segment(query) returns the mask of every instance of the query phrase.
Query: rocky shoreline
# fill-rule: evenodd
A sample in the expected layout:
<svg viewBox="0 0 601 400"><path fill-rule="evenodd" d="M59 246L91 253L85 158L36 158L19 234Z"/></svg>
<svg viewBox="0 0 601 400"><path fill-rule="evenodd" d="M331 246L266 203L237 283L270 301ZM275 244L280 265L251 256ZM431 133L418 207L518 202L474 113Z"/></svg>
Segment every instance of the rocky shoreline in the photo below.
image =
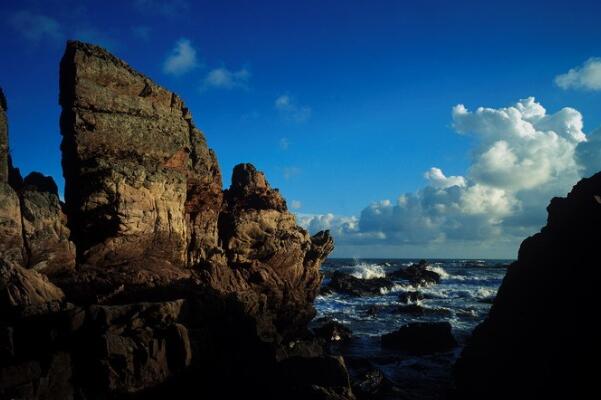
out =
<svg viewBox="0 0 601 400"><path fill-rule="evenodd" d="M252 164L239 164L233 170L230 187L224 190L216 154L209 148L183 101L102 48L70 40L60 65L61 145L65 193L64 203L53 179L35 171L23 178L9 156L7 100L0 88L0 398L47 400L71 399L230 398L351 400L356 399L533 399L554 397L583 398L595 390L592 369L583 368L596 342L596 331L590 327L597 281L596 256L601 222L601 172L578 183L567 197L550 201L547 227L522 243L517 261L510 266L497 296L480 297L478 306L493 302L488 318L478 326L462 351L448 321L400 324L373 340L382 352L372 360L353 353L352 346L362 346L348 326L331 319L314 320L316 296L338 294L353 298L386 294L396 297L391 305L369 304L363 314L446 318L457 311L420 305L429 298L426 290L443 278L424 261L370 278L336 271L327 274L324 286L321 265L335 246L327 230L312 236L298 226L283 197ZM395 364L395 380L382 371L378 364ZM404 281L412 290L392 293L398 280ZM409 355L421 355L419 363L408 363Z"/></svg>

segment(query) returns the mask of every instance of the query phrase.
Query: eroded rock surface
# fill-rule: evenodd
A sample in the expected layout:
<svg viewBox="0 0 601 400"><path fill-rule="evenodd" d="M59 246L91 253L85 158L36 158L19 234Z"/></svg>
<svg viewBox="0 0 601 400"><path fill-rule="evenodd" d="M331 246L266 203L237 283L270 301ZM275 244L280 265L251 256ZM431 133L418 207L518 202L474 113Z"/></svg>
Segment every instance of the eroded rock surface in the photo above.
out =
<svg viewBox="0 0 601 400"><path fill-rule="evenodd" d="M517 261L511 265L495 299L488 318L478 326L456 365L457 398L467 399L500 398L583 398L596 389L595 376L585 360L589 360L592 349L598 345L598 335L592 319L598 309L597 288L599 277L599 245L601 236L598 231L601 224L601 172L591 177L580 181L565 198L554 198L548 207L548 223L540 232L525 240L521 245Z"/></svg>
<svg viewBox="0 0 601 400"><path fill-rule="evenodd" d="M35 172L23 179L10 164L4 112L1 121L2 168L0 223L0 308L11 311L0 315L0 395L27 399L110 398L218 397L229 398L241 393L262 398L296 398L349 399L353 398L343 360L325 357L322 345L307 329L307 323L314 315L313 301L321 284L320 264L333 249L333 240L326 231L312 237L296 223L279 191L270 187L264 175L249 164L236 165L229 189L222 191L221 173L216 158L179 97L161 87L103 49L81 42L69 42L61 64L60 90L63 167L66 184L65 204L60 203L54 181Z"/></svg>

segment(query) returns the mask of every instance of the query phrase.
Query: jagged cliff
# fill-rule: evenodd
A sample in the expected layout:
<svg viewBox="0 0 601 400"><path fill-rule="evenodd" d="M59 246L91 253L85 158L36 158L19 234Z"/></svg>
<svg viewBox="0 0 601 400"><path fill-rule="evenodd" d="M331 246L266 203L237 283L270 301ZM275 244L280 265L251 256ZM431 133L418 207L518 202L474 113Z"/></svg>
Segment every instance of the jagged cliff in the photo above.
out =
<svg viewBox="0 0 601 400"><path fill-rule="evenodd" d="M22 180L10 163L5 98L0 95L0 311L0 396L32 399L101 398L172 395L209 395L259 394L264 398L286 396L325 398L352 398L343 361L323 354L320 344L307 332L306 325L314 314L313 302L321 281L320 264L334 247L327 231L312 237L297 225L283 198L251 164L240 164L233 171L231 186L223 192L220 168L182 100L101 48L80 42L68 42L60 73L60 98L65 204L60 202L54 181L35 172Z"/></svg>
<svg viewBox="0 0 601 400"><path fill-rule="evenodd" d="M553 198L548 208L548 222L541 232L525 240L520 247L518 260L510 266L487 319L477 327L456 365L457 399L511 398L516 399L586 398L596 390L594 375L595 368L587 364L597 349L598 333L594 326L599 275L599 246L601 242L601 172L580 181L565 198Z"/></svg>

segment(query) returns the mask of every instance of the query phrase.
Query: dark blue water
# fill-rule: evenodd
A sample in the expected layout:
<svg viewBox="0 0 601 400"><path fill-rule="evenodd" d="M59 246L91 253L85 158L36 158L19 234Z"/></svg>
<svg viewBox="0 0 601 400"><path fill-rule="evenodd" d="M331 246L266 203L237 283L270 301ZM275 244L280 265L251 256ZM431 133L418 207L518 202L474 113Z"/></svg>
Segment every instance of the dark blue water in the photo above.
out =
<svg viewBox="0 0 601 400"><path fill-rule="evenodd" d="M450 370L469 334L486 316L511 260L429 260L429 269L439 273L442 279L439 284L416 288L405 281L395 281L395 286L390 290L383 289L378 296L356 297L336 293L318 296L315 303L317 311L316 321L324 317L330 318L349 326L353 332L353 340L337 350L349 360L356 359L368 360L372 365L384 372L387 377L401 387L408 388L420 398L444 398L439 396L450 383ZM420 356L409 356L380 347L380 335L396 330L407 323L415 321L449 321L453 328L453 334L461 346L449 353ZM419 260L411 259L328 259L321 268L325 276L324 285L328 283L328 276L336 270L364 279L383 277L389 272L403 268ZM401 292L420 291L426 298L415 303L426 311L423 316L398 312L398 306L406 305L398 300Z"/></svg>

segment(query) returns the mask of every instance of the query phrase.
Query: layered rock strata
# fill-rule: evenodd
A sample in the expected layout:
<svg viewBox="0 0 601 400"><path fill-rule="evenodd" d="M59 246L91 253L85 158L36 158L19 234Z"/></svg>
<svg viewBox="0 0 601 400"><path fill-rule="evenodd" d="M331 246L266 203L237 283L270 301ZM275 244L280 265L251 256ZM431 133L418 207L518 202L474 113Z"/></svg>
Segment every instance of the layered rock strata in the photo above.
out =
<svg viewBox="0 0 601 400"><path fill-rule="evenodd" d="M352 398L344 361L325 357L321 343L305 327L314 314L313 302L321 282L320 264L334 247L327 231L312 237L297 225L280 193L251 164L240 164L234 169L231 186L224 192L217 159L180 98L155 83L103 49L80 42L69 42L61 64L60 85L61 122L65 204L60 203L54 182L36 172L21 180L9 164L5 100L0 121L1 156L0 262L0 353L0 396L33 399L95 398L151 398L165 396L231 396L241 393L259 395L263 398Z"/></svg>

